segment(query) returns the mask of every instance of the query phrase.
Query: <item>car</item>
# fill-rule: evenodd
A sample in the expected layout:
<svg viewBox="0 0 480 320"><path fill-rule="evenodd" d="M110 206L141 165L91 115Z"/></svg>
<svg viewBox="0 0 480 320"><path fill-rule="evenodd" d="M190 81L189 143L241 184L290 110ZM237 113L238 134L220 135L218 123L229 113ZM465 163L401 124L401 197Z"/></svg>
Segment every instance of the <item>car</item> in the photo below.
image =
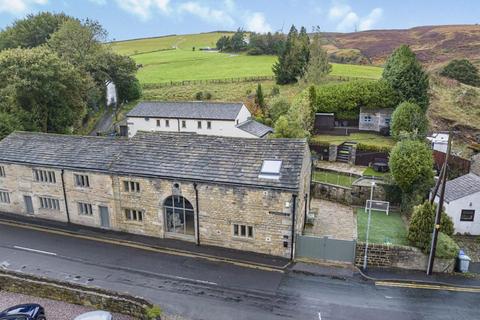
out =
<svg viewBox="0 0 480 320"><path fill-rule="evenodd" d="M78 316L73 320L113 320L112 314L108 312L104 311L91 311L93 312L88 312Z"/></svg>
<svg viewBox="0 0 480 320"><path fill-rule="evenodd" d="M0 320L46 320L45 311L41 305L37 304L20 304L22 305L17 305L9 308L1 312L0 313Z"/></svg>

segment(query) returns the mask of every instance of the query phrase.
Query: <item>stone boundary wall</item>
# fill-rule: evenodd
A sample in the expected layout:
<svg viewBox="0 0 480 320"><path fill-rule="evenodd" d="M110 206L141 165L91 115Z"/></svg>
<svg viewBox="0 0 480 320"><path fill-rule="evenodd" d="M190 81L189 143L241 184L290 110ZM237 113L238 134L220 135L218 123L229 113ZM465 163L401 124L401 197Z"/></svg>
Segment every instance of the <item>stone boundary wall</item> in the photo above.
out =
<svg viewBox="0 0 480 320"><path fill-rule="evenodd" d="M352 203L352 189L350 188L322 182L317 182L313 182L312 195L314 198L323 199L340 203L348 205Z"/></svg>
<svg viewBox="0 0 480 320"><path fill-rule="evenodd" d="M428 256L415 247L391 245L375 244L369 244L368 251L367 264L368 266L377 267L389 267L413 270L426 270L427 266ZM435 261L433 271L436 272L445 272L449 273L453 271L455 264L455 259L444 259L436 258ZM365 247L365 243L359 242L356 246L356 250L355 265L359 267L363 266Z"/></svg>
<svg viewBox="0 0 480 320"><path fill-rule="evenodd" d="M146 309L153 305L142 298L135 297L106 290L77 284L52 280L41 277L3 270L0 270L0 290L17 293L24 294L61 301L73 304L82 305L121 314L129 315L136 319L148 319L146 315Z"/></svg>

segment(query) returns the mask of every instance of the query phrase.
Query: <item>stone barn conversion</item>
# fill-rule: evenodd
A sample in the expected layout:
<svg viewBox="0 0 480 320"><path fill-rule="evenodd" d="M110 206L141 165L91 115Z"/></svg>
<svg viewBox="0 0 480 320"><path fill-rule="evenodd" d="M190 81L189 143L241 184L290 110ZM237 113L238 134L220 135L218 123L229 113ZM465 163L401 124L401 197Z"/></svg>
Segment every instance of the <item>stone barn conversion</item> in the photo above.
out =
<svg viewBox="0 0 480 320"><path fill-rule="evenodd" d="M17 132L0 141L0 211L65 222L162 238L172 238L204 244L293 258L295 235L302 232L310 198L310 154L307 141L298 139L275 139L271 140L209 136L187 133L138 132L132 139L124 139Z"/></svg>

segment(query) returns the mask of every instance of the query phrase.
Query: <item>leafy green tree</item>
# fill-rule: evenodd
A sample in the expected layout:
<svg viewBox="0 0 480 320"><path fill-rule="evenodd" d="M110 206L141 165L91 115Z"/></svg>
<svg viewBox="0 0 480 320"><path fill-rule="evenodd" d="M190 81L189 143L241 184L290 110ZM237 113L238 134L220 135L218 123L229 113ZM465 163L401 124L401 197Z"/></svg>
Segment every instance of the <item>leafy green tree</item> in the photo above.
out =
<svg viewBox="0 0 480 320"><path fill-rule="evenodd" d="M19 120L13 115L5 113L0 111L0 140L1 140L14 131L19 130L23 130L23 127Z"/></svg>
<svg viewBox="0 0 480 320"><path fill-rule="evenodd" d="M278 61L274 65L272 69L275 75L277 84L285 84L297 82L303 75L308 62L309 48L306 44L308 36L305 31L299 36L298 30L292 25L285 44L285 48L278 57Z"/></svg>
<svg viewBox="0 0 480 320"><path fill-rule="evenodd" d="M389 165L393 178L397 184L404 193L426 193L430 189L434 182L433 165L433 158L431 150L424 142L416 140L402 140L395 145L390 154Z"/></svg>
<svg viewBox="0 0 480 320"><path fill-rule="evenodd" d="M227 51L230 47L230 37L226 36L221 36L223 37L220 37L216 44L216 48L221 51Z"/></svg>
<svg viewBox="0 0 480 320"><path fill-rule="evenodd" d="M268 113L269 117L273 122L274 123L278 120L280 116L285 115L287 114L290 108L290 104L286 98L282 97L280 97L273 99L270 103L270 108L269 106Z"/></svg>
<svg viewBox="0 0 480 320"><path fill-rule="evenodd" d="M409 101L418 104L425 113L429 105L429 97L428 93L429 85L429 79L428 75L423 69L416 57L414 52L407 45L402 45L393 52L387 60L383 73L383 78L390 84L392 88L398 92L402 101Z"/></svg>
<svg viewBox="0 0 480 320"><path fill-rule="evenodd" d="M314 36L309 51L310 51L309 60L304 78L307 83L316 84L320 84L326 76L330 73L332 68L331 64L329 64L327 52L322 48L320 35L317 31Z"/></svg>
<svg viewBox="0 0 480 320"><path fill-rule="evenodd" d="M304 91L293 99L291 107L288 113L289 119L295 119L295 122L298 122L303 132L303 135L306 136L311 132L312 132L315 115L315 110L311 108L308 92Z"/></svg>
<svg viewBox="0 0 480 320"><path fill-rule="evenodd" d="M459 60L453 60L449 62L447 66L441 71L440 75L457 80L458 81L465 84L475 86L480 86L480 76L479 71L469 60L465 59L461 59Z"/></svg>
<svg viewBox="0 0 480 320"><path fill-rule="evenodd" d="M262 112L264 115L265 113L265 100L261 84L259 83L258 83L256 91L255 100L255 102Z"/></svg>
<svg viewBox="0 0 480 320"><path fill-rule="evenodd" d="M85 113L88 80L74 66L46 48L40 47L31 49L11 49L0 52L0 111L13 116L21 123L25 130L62 133L70 132L72 127L79 124Z"/></svg>
<svg viewBox="0 0 480 320"><path fill-rule="evenodd" d="M275 123L274 131L273 137L278 138L301 138L305 137L305 133L297 119L292 119L285 115L281 115Z"/></svg>
<svg viewBox="0 0 480 320"><path fill-rule="evenodd" d="M12 48L33 48L46 43L50 36L59 29L64 22L74 20L74 18L68 16L63 13L56 13L42 12L35 15L31 14L20 20L16 20L12 25L8 27L0 33L0 50Z"/></svg>
<svg viewBox="0 0 480 320"><path fill-rule="evenodd" d="M428 129L428 120L426 115L419 106L413 103L409 102L403 102L396 108L392 116L391 123L391 133L394 138L399 139L403 135L407 135L413 137L424 139L426 137Z"/></svg>
<svg viewBox="0 0 480 320"><path fill-rule="evenodd" d="M415 207L410 222L407 238L411 244L425 251L429 251L431 242L431 238L435 220L436 209L437 205L432 205L428 200L423 203ZM449 236L453 235L454 230L454 226L451 218L442 210L441 214L440 227L439 231Z"/></svg>

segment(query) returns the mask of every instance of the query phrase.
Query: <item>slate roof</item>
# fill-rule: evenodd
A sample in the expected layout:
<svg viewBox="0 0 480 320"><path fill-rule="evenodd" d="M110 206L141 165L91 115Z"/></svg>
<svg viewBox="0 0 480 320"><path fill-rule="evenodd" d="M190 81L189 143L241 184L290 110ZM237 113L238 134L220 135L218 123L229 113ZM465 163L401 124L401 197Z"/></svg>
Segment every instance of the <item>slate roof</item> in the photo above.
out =
<svg viewBox="0 0 480 320"><path fill-rule="evenodd" d="M449 202L457 200L476 193L480 192L480 176L472 173L467 174L452 180L447 181L446 185L445 194L445 201L449 203Z"/></svg>
<svg viewBox="0 0 480 320"><path fill-rule="evenodd" d="M81 169L111 173L205 182L294 190L300 187L300 176L307 143L305 139L253 139L198 135L191 133L139 132L131 140L105 137L89 137L17 132L0 141L0 161L75 169ZM258 178L264 160L282 160L282 165L279 180Z"/></svg>
<svg viewBox="0 0 480 320"><path fill-rule="evenodd" d="M140 102L136 107L127 114L127 117L146 117L194 119L229 120L235 120L243 105L243 103L229 103L207 102Z"/></svg>
<svg viewBox="0 0 480 320"><path fill-rule="evenodd" d="M248 120L236 126L238 128L251 134L257 137L261 138L268 134L269 133L273 132L272 128L265 125L254 120Z"/></svg>

